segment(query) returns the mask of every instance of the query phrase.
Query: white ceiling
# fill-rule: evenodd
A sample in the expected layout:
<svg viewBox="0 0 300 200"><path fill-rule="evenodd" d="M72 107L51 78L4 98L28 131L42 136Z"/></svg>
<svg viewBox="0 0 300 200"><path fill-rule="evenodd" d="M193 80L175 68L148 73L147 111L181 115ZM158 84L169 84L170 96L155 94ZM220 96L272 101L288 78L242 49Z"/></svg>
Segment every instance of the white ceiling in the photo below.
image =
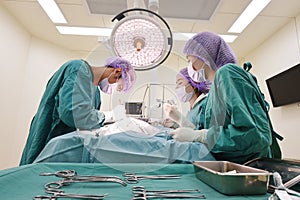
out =
<svg viewBox="0 0 300 200"><path fill-rule="evenodd" d="M36 0L0 0L3 5L24 27L27 31L36 37L40 38L75 52L85 54L91 51L98 42L98 37L94 36L85 36L61 35ZM300 14L300 0L272 0L267 6L243 32L239 34L237 39L230 44L237 55L239 59L250 52L291 20ZM173 32L193 32L210 31L219 34L230 34L226 32L252 0L221 0L210 20L202 20L164 17ZM56 0L57 3L67 20L69 26L100 27L104 27L113 28L116 22L111 22L115 15L101 14L91 14L88 8L86 0ZM162 5L169 5L162 8L158 13L170 13L169 10L178 10L185 14L191 11L191 7L199 7L201 12L201 7L197 4L195 0L176 1L179 2L185 2L185 5L178 5L175 0L160 0ZM124 10L129 9L125 6L128 1L124 0L100 0L109 10L118 7L113 5L109 6L112 2L116 3L120 2ZM175 41L173 51L180 53L184 42ZM177 12L179 17L181 14Z"/></svg>

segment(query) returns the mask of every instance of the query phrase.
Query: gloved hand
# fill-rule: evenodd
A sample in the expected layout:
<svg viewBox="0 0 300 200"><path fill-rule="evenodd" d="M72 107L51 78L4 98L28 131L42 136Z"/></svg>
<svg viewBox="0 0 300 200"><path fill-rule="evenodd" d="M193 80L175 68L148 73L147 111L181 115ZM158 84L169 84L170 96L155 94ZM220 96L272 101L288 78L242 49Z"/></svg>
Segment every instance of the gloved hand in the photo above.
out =
<svg viewBox="0 0 300 200"><path fill-rule="evenodd" d="M179 112L175 106L167 103L165 103L164 106L164 110L166 114L166 116L174 121L182 127L189 127L193 129L195 128L195 125L191 122Z"/></svg>
<svg viewBox="0 0 300 200"><path fill-rule="evenodd" d="M179 125L174 121L168 118L167 118L163 120L162 125L169 128L174 128L174 129L179 127Z"/></svg>
<svg viewBox="0 0 300 200"><path fill-rule="evenodd" d="M105 117L104 124L114 122L114 116L112 111L104 111L101 113L103 113Z"/></svg>
<svg viewBox="0 0 300 200"><path fill-rule="evenodd" d="M118 121L122 119L127 118L126 114L126 110L124 105L117 105L117 106L113 108L112 113L113 113L113 117L114 121Z"/></svg>
<svg viewBox="0 0 300 200"><path fill-rule="evenodd" d="M195 130L191 128L187 127L181 127L183 128L178 128L175 130L170 132L169 134L172 135L173 139L177 141L184 142L199 142L207 144L207 134L208 130L207 129Z"/></svg>
<svg viewBox="0 0 300 200"><path fill-rule="evenodd" d="M169 118L176 122L179 122L181 117L181 114L177 109L175 105L170 105L172 104L165 103L164 106L164 110L167 117L168 118Z"/></svg>
<svg viewBox="0 0 300 200"><path fill-rule="evenodd" d="M105 111L101 112L105 115L105 119L104 124L108 123L112 123L113 122L118 121L127 117L126 115L126 111L124 105L118 105L111 111Z"/></svg>

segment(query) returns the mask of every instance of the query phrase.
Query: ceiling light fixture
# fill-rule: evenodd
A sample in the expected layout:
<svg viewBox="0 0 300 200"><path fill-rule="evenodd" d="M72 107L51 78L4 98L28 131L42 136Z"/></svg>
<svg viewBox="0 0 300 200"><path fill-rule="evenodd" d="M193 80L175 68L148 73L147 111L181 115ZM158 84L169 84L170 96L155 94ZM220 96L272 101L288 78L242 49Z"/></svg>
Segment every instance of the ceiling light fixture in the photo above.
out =
<svg viewBox="0 0 300 200"><path fill-rule="evenodd" d="M56 27L60 34L75 35L95 36L101 36L108 37L111 35L112 29L110 28L102 28L84 27L80 27L62 26L56 26Z"/></svg>
<svg viewBox="0 0 300 200"><path fill-rule="evenodd" d="M49 17L52 21L54 23L67 23L67 21L60 10L58 6L54 0L38 0L39 3Z"/></svg>
<svg viewBox="0 0 300 200"><path fill-rule="evenodd" d="M82 27L62 26L56 26L56 27L60 34L73 35L78 35L93 36L106 37L110 37L112 30L111 28L100 28L86 27ZM173 35L173 40L176 41L186 41L195 35L197 33L190 33L174 32ZM230 43L234 42L235 40L238 36L236 35L225 35L223 34L218 36L222 37L225 41L225 42Z"/></svg>
<svg viewBox="0 0 300 200"><path fill-rule="evenodd" d="M234 23L228 31L228 32L233 33L241 33L252 21L265 7L271 0L252 0L251 2L240 16Z"/></svg>

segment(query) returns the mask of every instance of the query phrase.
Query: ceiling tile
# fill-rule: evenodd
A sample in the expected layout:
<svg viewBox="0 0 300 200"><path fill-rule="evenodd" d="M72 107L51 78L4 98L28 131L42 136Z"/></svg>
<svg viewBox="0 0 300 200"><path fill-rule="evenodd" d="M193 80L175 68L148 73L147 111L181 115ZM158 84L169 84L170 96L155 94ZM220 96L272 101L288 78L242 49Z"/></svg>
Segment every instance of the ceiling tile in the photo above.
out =
<svg viewBox="0 0 300 200"><path fill-rule="evenodd" d="M167 18L187 19L202 20L209 20L212 16L214 13L220 2L220 0L184 0L185 1L179 0L159 0L159 11L158 11L161 16Z"/></svg>
<svg viewBox="0 0 300 200"><path fill-rule="evenodd" d="M101 15L94 15L89 13L84 5L65 4L61 4L60 7L62 10L64 15L68 22L68 25L73 26L83 26L100 27L104 27L105 25Z"/></svg>
<svg viewBox="0 0 300 200"><path fill-rule="evenodd" d="M91 14L100 14L111 15L115 15L127 9L127 0L88 0L84 0L82 1L86 1L88 9Z"/></svg>

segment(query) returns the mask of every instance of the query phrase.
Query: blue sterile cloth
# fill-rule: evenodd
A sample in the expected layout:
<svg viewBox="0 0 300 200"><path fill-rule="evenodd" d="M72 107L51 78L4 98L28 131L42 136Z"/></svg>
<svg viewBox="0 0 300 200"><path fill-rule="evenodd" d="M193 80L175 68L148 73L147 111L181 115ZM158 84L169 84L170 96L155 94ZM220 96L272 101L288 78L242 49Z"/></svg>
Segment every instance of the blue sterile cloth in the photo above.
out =
<svg viewBox="0 0 300 200"><path fill-rule="evenodd" d="M205 145L197 142L179 142L172 140L166 132L162 132L154 136L150 136L130 131L118 133L110 135L103 135L97 136L94 134L83 134L79 131L75 131L70 133L54 138L48 143L34 162L65 162L88 163L168 163L172 163L176 162L181 163L189 163L198 160L215 160L213 156L210 154Z"/></svg>

